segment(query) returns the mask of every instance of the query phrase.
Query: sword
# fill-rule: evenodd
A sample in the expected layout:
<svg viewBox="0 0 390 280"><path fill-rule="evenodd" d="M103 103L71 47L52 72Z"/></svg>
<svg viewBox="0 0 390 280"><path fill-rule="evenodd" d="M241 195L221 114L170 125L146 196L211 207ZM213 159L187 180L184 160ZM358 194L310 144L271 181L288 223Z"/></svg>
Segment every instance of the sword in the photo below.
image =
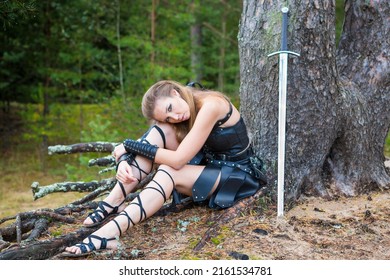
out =
<svg viewBox="0 0 390 280"><path fill-rule="evenodd" d="M277 216L281 218L284 214L284 180L285 158L285 137L286 115L287 84L288 55L300 56L300 54L294 52L288 51L287 47L288 17L288 8L284 6L281 10L282 14L281 50L267 55L270 57L275 55L279 55L279 109L278 132L278 168L277 191Z"/></svg>

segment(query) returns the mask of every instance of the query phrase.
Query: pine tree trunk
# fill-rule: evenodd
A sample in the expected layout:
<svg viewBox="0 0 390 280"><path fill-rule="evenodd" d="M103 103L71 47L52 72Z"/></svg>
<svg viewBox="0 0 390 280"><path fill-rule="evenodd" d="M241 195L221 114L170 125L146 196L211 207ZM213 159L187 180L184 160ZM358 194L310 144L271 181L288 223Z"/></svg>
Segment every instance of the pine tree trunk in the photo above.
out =
<svg viewBox="0 0 390 280"><path fill-rule="evenodd" d="M191 1L190 7L191 13L194 18L194 23L190 26L191 49L191 63L192 81L201 81L203 77L202 60L201 48L202 46L202 26L201 21L199 17L198 6L194 1Z"/></svg>
<svg viewBox="0 0 390 280"><path fill-rule="evenodd" d="M288 49L301 54L299 58L290 57L288 67L285 180L286 202L293 202L302 194L329 197L340 195L352 196L376 188L389 188L390 178L384 167L384 142L390 126L389 70L388 66L389 32L389 23L388 18L390 3L386 1L346 1L346 18L342 38L337 50L335 42L335 1L298 1L289 1ZM252 135L255 147L261 157L265 159L267 171L271 178L271 188L276 189L278 128L278 58L266 56L280 49L281 22L283 1L260 1L248 0L243 2L243 10L238 38L239 44L241 82L240 93L242 114Z"/></svg>

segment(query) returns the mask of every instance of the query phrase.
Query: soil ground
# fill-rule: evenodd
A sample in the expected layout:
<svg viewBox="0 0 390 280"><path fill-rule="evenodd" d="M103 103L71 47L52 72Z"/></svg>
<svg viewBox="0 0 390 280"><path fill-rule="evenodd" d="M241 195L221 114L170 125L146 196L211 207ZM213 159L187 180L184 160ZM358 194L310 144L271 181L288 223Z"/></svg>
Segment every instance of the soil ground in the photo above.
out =
<svg viewBox="0 0 390 280"><path fill-rule="evenodd" d="M152 217L131 229L121 237L121 248L115 253L98 253L90 255L86 259L129 259L164 260L187 259L215 260L228 259L273 260L390 260L390 190L350 198L340 198L336 200L329 201L318 198L307 198L286 213L283 219L276 219L276 207L255 208L248 214L233 219L224 225L217 236L213 236L207 244L199 251L192 250L205 233L219 212L202 207L197 207L166 215Z"/></svg>

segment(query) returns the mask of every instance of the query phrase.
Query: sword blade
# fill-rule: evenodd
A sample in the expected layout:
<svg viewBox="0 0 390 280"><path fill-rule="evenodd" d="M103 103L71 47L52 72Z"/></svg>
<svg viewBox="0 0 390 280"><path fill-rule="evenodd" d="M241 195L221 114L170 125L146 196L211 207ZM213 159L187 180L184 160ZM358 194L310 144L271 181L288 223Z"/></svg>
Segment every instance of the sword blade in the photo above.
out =
<svg viewBox="0 0 390 280"><path fill-rule="evenodd" d="M284 215L284 184L285 150L285 142L286 120L286 113L287 91L287 85L288 53L281 53L279 56L279 112L278 135L278 172L277 189L278 197L277 216L280 217Z"/></svg>

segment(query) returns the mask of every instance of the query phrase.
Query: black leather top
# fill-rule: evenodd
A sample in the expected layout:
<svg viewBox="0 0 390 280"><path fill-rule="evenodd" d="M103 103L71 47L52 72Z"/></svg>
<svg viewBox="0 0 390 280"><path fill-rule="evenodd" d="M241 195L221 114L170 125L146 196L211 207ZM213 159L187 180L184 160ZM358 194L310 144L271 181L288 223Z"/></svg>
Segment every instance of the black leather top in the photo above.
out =
<svg viewBox="0 0 390 280"><path fill-rule="evenodd" d="M217 155L221 153L229 156L233 156L242 151L246 149L249 144L249 138L247 132L246 126L243 119L241 118L235 125L228 127L216 127L213 129L205 143L204 150L207 153L211 153Z"/></svg>

